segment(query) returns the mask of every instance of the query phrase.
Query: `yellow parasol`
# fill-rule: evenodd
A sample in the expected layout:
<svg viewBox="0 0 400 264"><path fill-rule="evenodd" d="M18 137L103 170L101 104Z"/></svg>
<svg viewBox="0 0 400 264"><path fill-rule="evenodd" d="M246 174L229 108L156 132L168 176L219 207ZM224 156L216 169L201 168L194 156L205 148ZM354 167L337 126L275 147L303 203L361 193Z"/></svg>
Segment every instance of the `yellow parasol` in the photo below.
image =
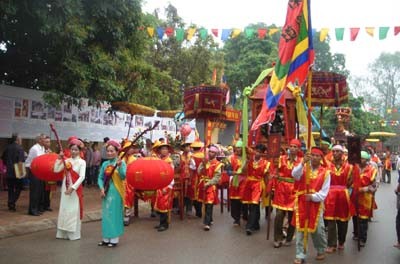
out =
<svg viewBox="0 0 400 264"><path fill-rule="evenodd" d="M111 104L113 109L117 111L119 111L131 114L132 115L137 115L152 116L155 114L156 110L146 106L138 104L127 102L112 102Z"/></svg>
<svg viewBox="0 0 400 264"><path fill-rule="evenodd" d="M389 132L379 131L381 132L370 132L369 136L374 137L394 137L398 134L390 132Z"/></svg>
<svg viewBox="0 0 400 264"><path fill-rule="evenodd" d="M366 139L365 140L365 141L370 142L378 142L381 140L377 138L368 138Z"/></svg>

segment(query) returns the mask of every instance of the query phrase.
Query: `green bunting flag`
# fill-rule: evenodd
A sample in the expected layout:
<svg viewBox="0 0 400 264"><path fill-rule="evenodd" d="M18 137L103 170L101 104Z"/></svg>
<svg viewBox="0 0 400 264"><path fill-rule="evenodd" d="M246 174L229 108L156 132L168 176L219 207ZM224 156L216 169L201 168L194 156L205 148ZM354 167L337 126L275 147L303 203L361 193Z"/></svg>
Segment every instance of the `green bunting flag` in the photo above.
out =
<svg viewBox="0 0 400 264"><path fill-rule="evenodd" d="M182 28L178 28L175 30L176 34L176 39L177 41L182 42L184 39L184 29Z"/></svg>
<svg viewBox="0 0 400 264"><path fill-rule="evenodd" d="M245 35L247 39L252 39L254 36L255 29L253 28L245 28L244 33L245 31Z"/></svg>
<svg viewBox="0 0 400 264"><path fill-rule="evenodd" d="M335 29L336 39L337 41L341 41L343 40L344 32L344 28L337 28Z"/></svg>
<svg viewBox="0 0 400 264"><path fill-rule="evenodd" d="M203 28L202 27L199 31L200 37L202 40L206 40L207 38L208 33L207 29Z"/></svg>
<svg viewBox="0 0 400 264"><path fill-rule="evenodd" d="M386 39L388 31L389 31L389 27L380 27L379 30L379 40L381 40Z"/></svg>

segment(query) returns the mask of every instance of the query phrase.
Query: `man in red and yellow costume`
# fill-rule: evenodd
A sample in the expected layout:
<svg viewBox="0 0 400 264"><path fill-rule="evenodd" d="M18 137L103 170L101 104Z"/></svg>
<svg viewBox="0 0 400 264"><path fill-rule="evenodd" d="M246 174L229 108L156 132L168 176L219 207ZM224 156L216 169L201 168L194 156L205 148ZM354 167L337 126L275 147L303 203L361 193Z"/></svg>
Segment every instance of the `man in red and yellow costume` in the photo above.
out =
<svg viewBox="0 0 400 264"><path fill-rule="evenodd" d="M198 169L198 173L201 177L199 185L199 201L203 203L205 207L204 226L204 231L209 231L211 227L213 220L213 205L219 203L218 195L216 186L219 182L221 177L222 169L222 163L216 159L219 153L218 147L211 145L208 152L208 161L204 160L200 165Z"/></svg>
<svg viewBox="0 0 400 264"><path fill-rule="evenodd" d="M351 205L349 189L352 184L354 170L352 165L348 163L344 156L344 148L340 145L336 145L332 148L333 160L328 166L331 179L329 192L327 197L325 200L325 207L324 218L327 224L328 230L328 247L326 251L328 253L332 253L338 249L343 250L348 228L348 222L351 217Z"/></svg>
<svg viewBox="0 0 400 264"><path fill-rule="evenodd" d="M355 215L353 218L354 237L352 238L355 240L360 239L360 246L364 247L367 239L368 221L373 215L373 211L376 207L374 195L377 189L377 185L376 180L377 170L373 166L368 163L370 156L367 152L361 150L361 162L359 165L359 174L354 176L354 179L352 197L351 197L354 204L355 210Z"/></svg>
<svg viewBox="0 0 400 264"><path fill-rule="evenodd" d="M306 253L304 250L305 245L304 242L308 240L308 233L310 232L317 253L316 260L323 260L325 257L325 252L327 245L323 216L324 201L328 194L330 183L330 177L329 170L323 165L324 161L324 154L321 149L317 147L312 147L311 153L307 153L300 164L293 168L292 175L295 180L295 190L296 190L294 211L295 215L292 220L292 224L296 227L296 258L293 264L298 264L305 263ZM310 160L310 164L306 165L309 162Z"/></svg>
<svg viewBox="0 0 400 264"><path fill-rule="evenodd" d="M391 157L391 153L390 151L386 151L385 156L384 164L383 169L383 182L386 183L390 184L391 182L391 176L392 166Z"/></svg>
<svg viewBox="0 0 400 264"><path fill-rule="evenodd" d="M130 222L130 217L132 213L132 209L134 200L134 196L135 194L133 186L128 183L126 179L123 182L125 188L124 207L125 208L124 213L124 226L128 226ZM123 143L122 151L124 152L120 152L120 158L124 153L125 152L127 152L123 158L122 160L126 163L127 166L133 162L137 159L134 154L135 152L135 148L138 149L138 148L137 144L132 144L132 142L128 140Z"/></svg>
<svg viewBox="0 0 400 264"><path fill-rule="evenodd" d="M282 155L279 160L278 171L279 174L273 180L274 197L271 205L276 209L276 214L274 222L274 247L278 248L284 245L290 245L294 235L295 227L290 224L293 214L295 194L294 187L294 180L292 176L292 172L293 168L301 163L303 159L301 157L301 142L297 139L292 139L289 143L289 154ZM287 214L289 225L287 232L286 240L283 242L283 233L282 231L284 219L286 214Z"/></svg>
<svg viewBox="0 0 400 264"><path fill-rule="evenodd" d="M232 175L229 186L229 196L231 207L231 215L234 220L234 226L240 226L240 217L243 211L243 218L247 220L247 206L243 206L241 200L241 195L243 192L245 176L241 171L242 169L242 150L243 142L240 140L235 143L234 152L228 159L231 170L232 171Z"/></svg>
<svg viewBox="0 0 400 264"><path fill-rule="evenodd" d="M186 214L187 214L191 213L192 209L191 195L189 195L189 184L191 180L193 172L196 170L196 166L195 162L192 157L191 149L190 145L192 144L190 143L185 143L185 142L181 144L182 152L180 156L180 164L179 168L180 174L180 181L184 183L183 185L184 203L186 210Z"/></svg>
<svg viewBox="0 0 400 264"><path fill-rule="evenodd" d="M259 221L260 217L260 199L262 194L265 190L265 180L269 175L270 170L271 172L271 163L262 157L266 152L266 148L263 144L259 144L255 147L255 151L251 150L252 153L248 153L251 155L247 165L247 172L248 176L244 182L244 188L242 196L242 204L249 204L249 212L248 221L246 225L246 234L251 236L251 233L260 229Z"/></svg>
<svg viewBox="0 0 400 264"><path fill-rule="evenodd" d="M198 187L200 179L200 175L197 171L201 163L204 159L204 151L201 149L205 146L204 145L199 139L196 139L191 145L192 150L193 148L192 159L194 160L195 164L195 168L196 168L192 175L189 186L188 187L188 196L191 200L195 209L195 215L200 218L202 217L202 205L200 201L199 203L199 191Z"/></svg>
<svg viewBox="0 0 400 264"><path fill-rule="evenodd" d="M158 213L160 217L160 222L156 229L160 232L167 230L169 228L168 215L172 208L173 190L174 180L173 178L169 185L163 188L156 191L156 196L154 208ZM170 154L173 150L171 146L168 143L164 142L158 145L156 149L159 158L170 164L173 169L174 167L173 160L171 159Z"/></svg>

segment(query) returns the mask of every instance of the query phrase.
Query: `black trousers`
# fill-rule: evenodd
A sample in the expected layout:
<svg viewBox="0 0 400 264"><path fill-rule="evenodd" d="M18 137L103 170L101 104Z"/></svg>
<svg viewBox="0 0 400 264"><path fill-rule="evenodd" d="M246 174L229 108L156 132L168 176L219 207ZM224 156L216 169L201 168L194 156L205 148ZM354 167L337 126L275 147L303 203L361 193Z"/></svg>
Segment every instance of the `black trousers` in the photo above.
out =
<svg viewBox="0 0 400 264"><path fill-rule="evenodd" d="M400 209L398 209L396 219L396 228L397 238L397 242L400 243Z"/></svg>
<svg viewBox="0 0 400 264"><path fill-rule="evenodd" d="M260 218L260 205L258 204L249 204L248 207L249 210L248 221L246 225L246 229L250 229L252 231L261 229L260 228L259 222Z"/></svg>
<svg viewBox="0 0 400 264"><path fill-rule="evenodd" d="M242 210L242 204L240 200L238 199L231 199L231 215L234 220L235 223L240 223L240 218Z"/></svg>
<svg viewBox="0 0 400 264"><path fill-rule="evenodd" d="M195 209L195 214L196 216L201 218L202 216L202 203L198 201L194 200L193 201L193 205Z"/></svg>
<svg viewBox="0 0 400 264"><path fill-rule="evenodd" d="M167 227L169 226L168 221L168 213L159 213L160 217L160 222L159 226L161 227L164 226L162 227Z"/></svg>
<svg viewBox="0 0 400 264"><path fill-rule="evenodd" d="M387 170L385 169L383 170L383 174L382 178L383 182L387 183L391 183L391 170Z"/></svg>
<svg viewBox="0 0 400 264"><path fill-rule="evenodd" d="M39 210L40 210L44 209L45 210L50 208L50 195L51 191L50 190L46 190L46 184L44 187L42 198L41 204L39 208Z"/></svg>
<svg viewBox="0 0 400 264"><path fill-rule="evenodd" d="M28 213L31 214L35 214L39 212L41 202L44 189L44 186L43 181L40 180L35 176L31 173L30 168L28 174L29 175L30 183L29 204Z"/></svg>
<svg viewBox="0 0 400 264"><path fill-rule="evenodd" d="M23 183L22 179L12 178L7 178L8 194L8 205L9 209L15 209L16 203L20 195L21 191L23 187Z"/></svg>
<svg viewBox="0 0 400 264"><path fill-rule="evenodd" d="M355 237L359 237L360 241L364 242L364 244L367 240L368 223L368 219L363 219L359 218L356 216L355 216L352 218L353 222L353 227L354 231L353 232Z"/></svg>
<svg viewBox="0 0 400 264"><path fill-rule="evenodd" d="M205 214L204 221L204 225L209 225L210 227L212 220L213 222L213 204L205 204Z"/></svg>
<svg viewBox="0 0 400 264"><path fill-rule="evenodd" d="M328 232L328 246L331 247L336 247L337 245L337 241L342 246L345 242L347 233L348 225L348 221L331 220L327 220Z"/></svg>
<svg viewBox="0 0 400 264"><path fill-rule="evenodd" d="M291 221L293 216L293 211L287 211L279 209L276 209L276 213L274 221L274 241L278 242L282 241L284 237L283 230L283 225L285 216L287 213L288 223L288 227L287 232L286 241L290 242L293 238L295 230L295 227L291 225Z"/></svg>

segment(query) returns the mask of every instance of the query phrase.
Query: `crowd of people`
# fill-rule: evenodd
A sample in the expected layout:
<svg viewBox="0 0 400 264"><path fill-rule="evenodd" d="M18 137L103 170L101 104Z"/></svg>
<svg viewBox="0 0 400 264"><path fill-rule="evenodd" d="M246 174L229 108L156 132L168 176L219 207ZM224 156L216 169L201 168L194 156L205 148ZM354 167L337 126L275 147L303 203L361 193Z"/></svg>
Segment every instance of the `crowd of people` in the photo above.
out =
<svg viewBox="0 0 400 264"><path fill-rule="evenodd" d="M68 139L67 148L63 151L58 150L58 156L53 169L55 173L63 171L64 175L61 185L61 195L56 238L74 240L81 238L81 223L84 207L82 196L82 187L98 186L102 199L102 238L98 246L114 247L118 245L120 236L124 234L124 226L129 225L135 196L150 203L153 218L158 214L160 223L155 227L159 233L168 230L171 223L171 210L183 210L187 213L203 219L203 230L210 231L213 224L213 207L221 201L217 189L225 183L229 185L229 205L234 227L246 222L245 233L249 236L260 229L261 208L265 208L266 217L275 211L273 226L274 234L274 247L291 246L294 241L296 251L295 264L305 263L309 233L317 253L316 260L322 260L329 254L345 249L349 220L353 225L353 238L363 248L367 242L368 224L376 208L375 195L380 183L391 183L391 169L397 168L400 176L400 159L395 160L389 150L379 157L371 147L360 152L361 162L353 165L348 160L348 153L345 146L338 144L331 147L329 142L321 141L321 147L314 147L308 152L302 151L302 142L297 139L290 140L278 159L270 159L267 146L262 144L246 148L241 140L226 148L217 144L206 146L198 138L193 142L183 142L179 151L173 149L166 139L161 138L154 142L148 139L143 147L129 140L117 141L106 137L100 150L97 143L92 144L73 136ZM56 183L42 181L29 169L35 157L51 152L49 136L42 134L36 138L36 142L25 156L19 135L14 135L1 157L6 167L8 191L8 209L16 212L16 204L22 188L21 163L25 167L30 186L28 215L37 216L50 209L50 194ZM175 170L175 178L165 187L152 191L135 189L126 179L127 166L142 157L156 157L168 163ZM398 211L396 219L397 242L394 246L400 249L400 198L398 198ZM400 178L395 193L400 197ZM173 186L177 183L181 184L179 191ZM180 207L180 197L184 204Z"/></svg>

